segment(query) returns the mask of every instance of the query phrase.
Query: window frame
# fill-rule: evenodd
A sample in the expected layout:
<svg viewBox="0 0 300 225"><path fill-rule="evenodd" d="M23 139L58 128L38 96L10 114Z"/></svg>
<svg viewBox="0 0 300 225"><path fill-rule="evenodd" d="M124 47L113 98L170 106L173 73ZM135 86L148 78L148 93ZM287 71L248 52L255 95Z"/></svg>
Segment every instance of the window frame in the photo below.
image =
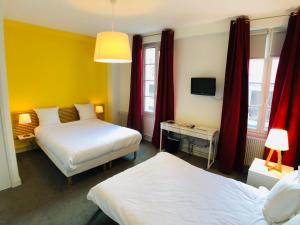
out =
<svg viewBox="0 0 300 225"><path fill-rule="evenodd" d="M271 81L271 75L272 69L273 59L279 57L275 57L271 56L271 49L272 47L273 33L277 31L272 30L274 29L270 29L267 31L266 42L265 53L264 58L250 58L250 60L253 59L264 59L263 79L261 88L262 88L261 100L261 104L259 108L259 111L257 123L257 127L256 129L247 127L249 137L250 136L262 138L266 138L269 130L265 130L265 126L268 107L269 91L270 91ZM251 105L248 105L248 109L249 107ZM256 34L251 34L254 35ZM250 81L249 84L250 86ZM250 95L249 98L251 97Z"/></svg>
<svg viewBox="0 0 300 225"><path fill-rule="evenodd" d="M156 107L157 88L158 67L159 63L159 59L160 43L156 42L157 43L149 43L143 44L143 71L142 86L143 84L142 93L143 99L142 103L143 111L144 115L153 116L154 116ZM146 91L146 78L145 74L146 68L146 49L148 49L149 48L155 48L155 62L154 67L155 65L154 72L155 70L154 81L154 97L153 95L154 101L154 108L153 112L146 111L145 108L145 98L147 97L151 97L145 95Z"/></svg>

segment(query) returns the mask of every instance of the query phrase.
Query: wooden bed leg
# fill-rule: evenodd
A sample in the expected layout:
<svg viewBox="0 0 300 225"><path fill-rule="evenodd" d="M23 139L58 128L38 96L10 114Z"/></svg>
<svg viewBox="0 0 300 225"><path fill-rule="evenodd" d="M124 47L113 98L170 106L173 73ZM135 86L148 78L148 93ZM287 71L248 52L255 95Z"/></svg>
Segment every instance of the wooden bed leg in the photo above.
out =
<svg viewBox="0 0 300 225"><path fill-rule="evenodd" d="M108 165L109 165L109 170L112 166L112 161L110 161Z"/></svg>
<svg viewBox="0 0 300 225"><path fill-rule="evenodd" d="M73 181L72 183L72 177L67 177L67 183L69 186L72 185Z"/></svg>
<svg viewBox="0 0 300 225"><path fill-rule="evenodd" d="M137 152L134 152L134 156L133 160L135 160L137 157Z"/></svg>
<svg viewBox="0 0 300 225"><path fill-rule="evenodd" d="M106 164L107 163L103 164L103 169L105 172L106 168Z"/></svg>

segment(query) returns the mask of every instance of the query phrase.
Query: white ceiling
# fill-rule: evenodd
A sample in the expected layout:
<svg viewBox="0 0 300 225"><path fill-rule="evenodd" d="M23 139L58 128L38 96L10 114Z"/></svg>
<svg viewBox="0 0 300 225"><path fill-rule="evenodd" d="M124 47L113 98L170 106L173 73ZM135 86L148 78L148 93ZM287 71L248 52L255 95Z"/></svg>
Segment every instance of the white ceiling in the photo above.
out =
<svg viewBox="0 0 300 225"><path fill-rule="evenodd" d="M195 25L212 22L240 15L248 15L252 17L258 17L268 15L275 15L283 13L300 6L300 0L118 0L115 6L116 22L116 29L120 31L131 33L146 33L158 31L167 27L175 28ZM4 13L6 18L13 19L39 25L90 35L95 35L98 31L109 30L111 26L111 6L109 0L4 0Z"/></svg>

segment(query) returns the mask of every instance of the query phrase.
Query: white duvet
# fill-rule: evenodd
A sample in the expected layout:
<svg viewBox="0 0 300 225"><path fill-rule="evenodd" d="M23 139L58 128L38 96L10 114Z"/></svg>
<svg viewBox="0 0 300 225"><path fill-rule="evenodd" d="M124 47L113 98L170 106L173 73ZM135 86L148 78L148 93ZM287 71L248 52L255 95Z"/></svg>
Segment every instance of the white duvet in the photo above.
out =
<svg viewBox="0 0 300 225"><path fill-rule="evenodd" d="M75 169L76 165L102 156L112 151L118 151L119 149L128 147L134 145L139 144L141 140L141 134L137 131L105 122L98 119L90 119L88 120L82 120L50 126L42 126L35 128L35 135L38 143L45 147L58 159L62 162L66 169Z"/></svg>
<svg viewBox="0 0 300 225"><path fill-rule="evenodd" d="M121 225L255 225L266 225L261 209L264 201L264 197L258 189L252 187L237 181L213 174L193 166L178 158L167 153L159 153L154 157L136 166L110 178L94 187L89 192L87 198L92 201L101 208L104 213Z"/></svg>

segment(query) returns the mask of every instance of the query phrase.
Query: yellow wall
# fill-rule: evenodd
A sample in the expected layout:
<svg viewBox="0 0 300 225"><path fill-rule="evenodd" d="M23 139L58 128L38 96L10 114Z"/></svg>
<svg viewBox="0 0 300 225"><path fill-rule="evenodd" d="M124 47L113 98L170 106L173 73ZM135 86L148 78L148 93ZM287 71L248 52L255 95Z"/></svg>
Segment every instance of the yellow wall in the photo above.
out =
<svg viewBox="0 0 300 225"><path fill-rule="evenodd" d="M82 103L87 102L107 104L107 77L108 69L106 64L98 63L93 63L93 58L95 38L87 36L42 27L9 20L4 20L4 28L9 94L10 98L10 107L12 112L17 111L28 110L37 107L45 107L54 106L65 107L70 106L75 103Z"/></svg>

